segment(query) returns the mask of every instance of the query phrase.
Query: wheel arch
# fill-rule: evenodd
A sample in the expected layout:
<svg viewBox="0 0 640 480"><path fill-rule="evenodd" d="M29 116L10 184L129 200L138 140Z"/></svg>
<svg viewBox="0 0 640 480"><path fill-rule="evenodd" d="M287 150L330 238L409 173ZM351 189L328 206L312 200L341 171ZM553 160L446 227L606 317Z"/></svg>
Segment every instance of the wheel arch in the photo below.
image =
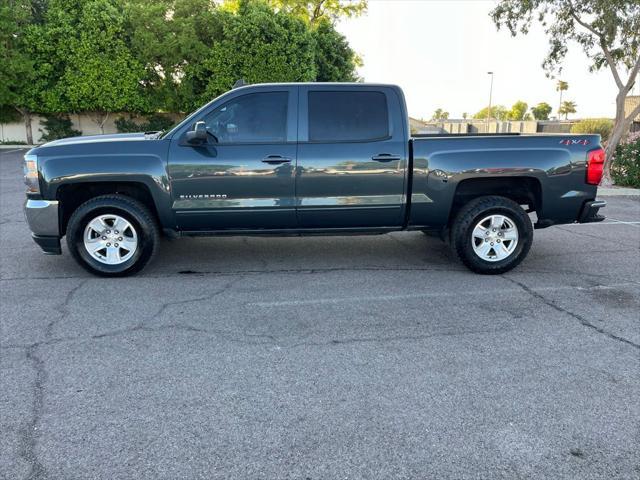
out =
<svg viewBox="0 0 640 480"><path fill-rule="evenodd" d="M157 223L161 224L159 213L151 191L145 183L133 181L105 181L103 182L91 182L71 183L60 185L56 191L56 198L60 203L60 213L59 217L60 225L60 231L62 235L66 234L67 225L72 214L80 205L93 198L104 195L113 194L123 195L137 200L146 206L152 214Z"/></svg>
<svg viewBox="0 0 640 480"><path fill-rule="evenodd" d="M449 219L448 224L450 225L462 208L471 201L477 198L487 196L499 196L507 198L514 201L520 205L527 205L526 211L529 213L534 212L540 212L542 207L542 185L538 178L526 176L510 176L508 177L488 177L464 179L457 183L449 213Z"/></svg>

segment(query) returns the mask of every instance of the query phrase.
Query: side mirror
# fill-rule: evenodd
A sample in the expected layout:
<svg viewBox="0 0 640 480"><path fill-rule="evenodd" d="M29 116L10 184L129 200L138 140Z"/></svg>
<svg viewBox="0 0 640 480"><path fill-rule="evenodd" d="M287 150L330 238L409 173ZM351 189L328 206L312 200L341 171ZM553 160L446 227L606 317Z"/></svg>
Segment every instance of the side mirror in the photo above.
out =
<svg viewBox="0 0 640 480"><path fill-rule="evenodd" d="M205 143L207 140L207 130L206 125L204 121L197 121L194 126L194 130L186 132L186 136L185 137L187 142L192 143Z"/></svg>

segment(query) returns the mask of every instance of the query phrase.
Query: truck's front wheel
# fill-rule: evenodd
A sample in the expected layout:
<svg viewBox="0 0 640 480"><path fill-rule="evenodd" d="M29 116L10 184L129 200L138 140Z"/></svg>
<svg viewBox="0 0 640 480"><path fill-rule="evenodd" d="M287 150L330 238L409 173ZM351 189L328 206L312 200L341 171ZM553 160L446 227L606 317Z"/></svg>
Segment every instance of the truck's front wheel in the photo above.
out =
<svg viewBox="0 0 640 480"><path fill-rule="evenodd" d="M493 196L487 196L474 199L462 208L454 220L451 230L452 245L462 262L472 271L483 274L500 274L515 268L526 256L531 246L533 238L533 227L527 213L515 202L505 197Z"/></svg>
<svg viewBox="0 0 640 480"><path fill-rule="evenodd" d="M158 242L159 234L155 220L147 208L135 199L122 195L103 195L89 200L76 209L70 218L67 228L67 244L70 252L79 264L90 272L102 276L124 276L132 274L142 269L154 255Z"/></svg>

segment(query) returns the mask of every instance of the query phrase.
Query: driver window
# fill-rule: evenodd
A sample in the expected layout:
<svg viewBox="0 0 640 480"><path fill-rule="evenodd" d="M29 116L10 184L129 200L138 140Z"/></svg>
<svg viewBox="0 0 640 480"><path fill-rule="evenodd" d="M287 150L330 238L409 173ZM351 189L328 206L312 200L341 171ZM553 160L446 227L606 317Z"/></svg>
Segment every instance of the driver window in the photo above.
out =
<svg viewBox="0 0 640 480"><path fill-rule="evenodd" d="M219 107L204 118L208 132L216 137L219 143L286 143L288 92L265 92L244 95L236 98Z"/></svg>

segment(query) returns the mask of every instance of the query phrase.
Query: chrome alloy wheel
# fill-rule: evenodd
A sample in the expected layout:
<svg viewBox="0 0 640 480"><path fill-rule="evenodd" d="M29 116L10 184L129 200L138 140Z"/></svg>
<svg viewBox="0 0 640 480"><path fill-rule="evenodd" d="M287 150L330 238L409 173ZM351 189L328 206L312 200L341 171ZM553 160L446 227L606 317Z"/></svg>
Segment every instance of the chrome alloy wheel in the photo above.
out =
<svg viewBox="0 0 640 480"><path fill-rule="evenodd" d="M471 239L473 248L476 255L485 261L494 262L503 260L510 256L514 251L518 243L518 230L514 222L509 217L495 214L485 217L478 223L473 230Z"/></svg>
<svg viewBox="0 0 640 480"><path fill-rule="evenodd" d="M114 214L107 214L96 217L88 223L85 229L83 238L86 251L91 255L91 257L104 264L111 265L118 265L124 263L133 256L137 249L138 245L138 238L135 230L131 223L122 217Z"/></svg>

